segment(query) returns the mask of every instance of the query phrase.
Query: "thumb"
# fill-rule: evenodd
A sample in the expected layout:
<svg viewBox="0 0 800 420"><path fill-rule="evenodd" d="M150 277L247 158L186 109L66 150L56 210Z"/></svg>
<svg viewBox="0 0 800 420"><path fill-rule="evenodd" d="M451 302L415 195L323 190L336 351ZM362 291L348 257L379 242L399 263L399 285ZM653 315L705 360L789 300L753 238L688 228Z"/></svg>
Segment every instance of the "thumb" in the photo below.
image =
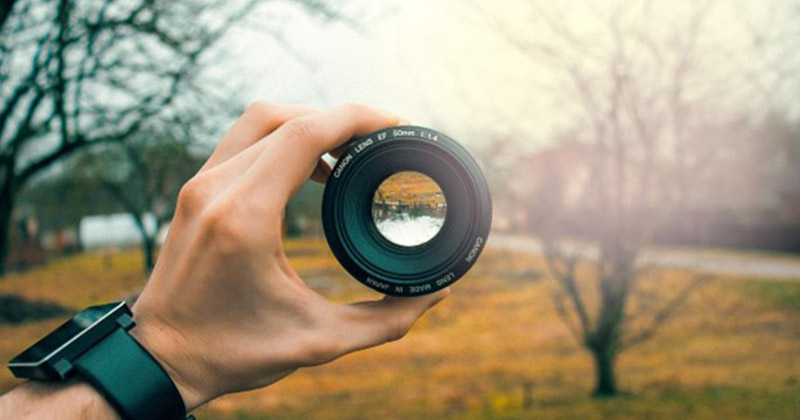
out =
<svg viewBox="0 0 800 420"><path fill-rule="evenodd" d="M343 354L379 345L402 338L411 328L416 320L420 318L425 312L443 300L450 292L449 288L433 294L419 297L397 297L387 296L380 300L354 303L341 307L343 323L342 328L338 329L342 335L341 339Z"/></svg>

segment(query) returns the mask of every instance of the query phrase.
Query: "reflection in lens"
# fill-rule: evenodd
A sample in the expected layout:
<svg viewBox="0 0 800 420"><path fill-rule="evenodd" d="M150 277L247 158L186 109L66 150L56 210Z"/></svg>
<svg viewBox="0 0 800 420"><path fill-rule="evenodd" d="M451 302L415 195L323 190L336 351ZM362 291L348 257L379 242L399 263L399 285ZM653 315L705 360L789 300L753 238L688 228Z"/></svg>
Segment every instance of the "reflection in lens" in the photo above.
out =
<svg viewBox="0 0 800 420"><path fill-rule="evenodd" d="M373 220L379 232L388 240L398 245L405 246L415 246L423 244L433 238L440 230L446 217L447 205L443 192L437 183L427 176L417 172L405 171L394 174L386 179L378 188L373 196L372 213Z"/></svg>

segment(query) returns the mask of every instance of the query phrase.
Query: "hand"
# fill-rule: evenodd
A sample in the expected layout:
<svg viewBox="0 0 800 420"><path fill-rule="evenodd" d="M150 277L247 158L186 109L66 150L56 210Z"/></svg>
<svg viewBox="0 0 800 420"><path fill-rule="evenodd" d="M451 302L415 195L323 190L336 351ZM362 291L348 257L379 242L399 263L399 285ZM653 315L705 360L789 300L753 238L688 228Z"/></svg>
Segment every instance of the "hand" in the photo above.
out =
<svg viewBox="0 0 800 420"><path fill-rule="evenodd" d="M347 305L333 304L307 287L290 266L281 244L282 213L290 197L309 178L324 182L331 169L320 157L327 152L341 153L350 138L399 124L396 116L359 105L344 105L325 111L257 102L249 107L228 132L205 164L180 192L176 213L152 276L133 309L137 324L132 333L163 365L177 385L189 410L225 393L264 387L303 367L329 362L348 353L401 338L424 312L446 296L447 292L416 298L390 298Z"/></svg>

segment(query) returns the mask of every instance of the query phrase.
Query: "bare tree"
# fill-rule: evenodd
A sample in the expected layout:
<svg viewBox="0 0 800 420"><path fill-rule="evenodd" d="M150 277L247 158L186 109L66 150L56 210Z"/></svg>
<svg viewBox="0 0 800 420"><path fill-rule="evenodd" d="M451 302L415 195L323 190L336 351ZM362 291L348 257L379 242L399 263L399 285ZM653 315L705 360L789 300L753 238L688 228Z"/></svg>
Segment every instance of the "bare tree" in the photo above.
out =
<svg viewBox="0 0 800 420"><path fill-rule="evenodd" d="M88 149L73 157L65 160L59 169L33 182L20 193L19 206L23 212L40 221L39 227L42 231L57 232L66 229L75 229L80 234L79 225L84 216L125 212L129 214L140 235L145 272L150 272L154 266L158 235L161 229L173 217L177 195L180 188L199 168L208 156L208 147L197 144L194 136L183 130L179 124L166 124L157 131L148 129L139 133L126 142L101 145Z"/></svg>
<svg viewBox="0 0 800 420"><path fill-rule="evenodd" d="M176 138L169 130L144 131L125 143L96 148L80 155L67 166L66 175L89 189L105 191L131 218L140 234L144 263L144 270L149 273L155 267L155 254L158 235L162 227L172 219L179 189L200 167L208 154L203 150L193 150L191 139Z"/></svg>
<svg viewBox="0 0 800 420"><path fill-rule="evenodd" d="M693 185L704 176L725 139L724 133L737 125L722 93L727 87L718 80L707 83L704 59L714 54L703 43L704 25L713 6L711 0L688 4L687 17L679 22L659 19L652 2L616 2L607 8L588 2L562 9L559 3L529 2L521 9L530 13L525 25L543 29L547 36L531 39L485 10L493 29L515 49L559 78L559 91L576 115L576 124L556 143L555 151L571 155L561 163L556 152L541 163L539 180L530 180L532 226L541 238L548 267L560 287L553 297L556 310L577 341L593 355L596 373L595 395L606 396L618 393L615 365L621 352L652 337L676 312L705 277L698 274L670 296L655 302L643 299L633 305L638 286L648 270L638 262L643 250L652 240L654 233L693 199ZM579 28L569 16L577 11L588 28ZM578 245L569 237L580 236L591 243Z"/></svg>
<svg viewBox="0 0 800 420"><path fill-rule="evenodd" d="M221 9L223 3L199 0L174 2L148 1L123 2L111 0L77 2L68 0L55 1L26 1L5 9L6 16L0 31L0 90L4 99L0 108L0 274L5 268L5 258L8 252L8 232L17 193L31 178L61 159L91 145L112 142L123 142L151 121L169 112L183 92L193 90L193 81L200 68L200 58L222 35L233 21L237 20L253 6L253 2L228 10ZM213 9L218 15L208 18Z"/></svg>
<svg viewBox="0 0 800 420"><path fill-rule="evenodd" d="M26 183L56 162L89 146L105 143L123 143L158 120L177 118L185 110L203 102L208 90L200 81L206 63L203 59L233 26L248 15L262 1L250 0L231 2L220 0L115 0L57 1L33 0L24 2L6 1L0 7L0 144L0 274L4 273L10 224L17 194ZM328 19L337 18L322 2L315 0L287 0Z"/></svg>

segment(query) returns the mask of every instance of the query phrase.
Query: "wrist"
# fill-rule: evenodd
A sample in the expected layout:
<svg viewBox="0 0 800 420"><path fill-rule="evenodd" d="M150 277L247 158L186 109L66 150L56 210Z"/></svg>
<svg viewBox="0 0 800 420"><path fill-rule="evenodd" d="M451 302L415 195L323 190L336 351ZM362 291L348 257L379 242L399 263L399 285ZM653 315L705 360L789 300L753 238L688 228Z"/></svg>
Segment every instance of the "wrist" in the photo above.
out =
<svg viewBox="0 0 800 420"><path fill-rule="evenodd" d="M201 386L203 382L198 368L199 364L193 359L183 338L173 330L162 326L157 323L145 320L140 322L134 307L134 314L137 324L130 332L131 336L150 353L167 373L176 386L182 398L188 413L212 398Z"/></svg>

